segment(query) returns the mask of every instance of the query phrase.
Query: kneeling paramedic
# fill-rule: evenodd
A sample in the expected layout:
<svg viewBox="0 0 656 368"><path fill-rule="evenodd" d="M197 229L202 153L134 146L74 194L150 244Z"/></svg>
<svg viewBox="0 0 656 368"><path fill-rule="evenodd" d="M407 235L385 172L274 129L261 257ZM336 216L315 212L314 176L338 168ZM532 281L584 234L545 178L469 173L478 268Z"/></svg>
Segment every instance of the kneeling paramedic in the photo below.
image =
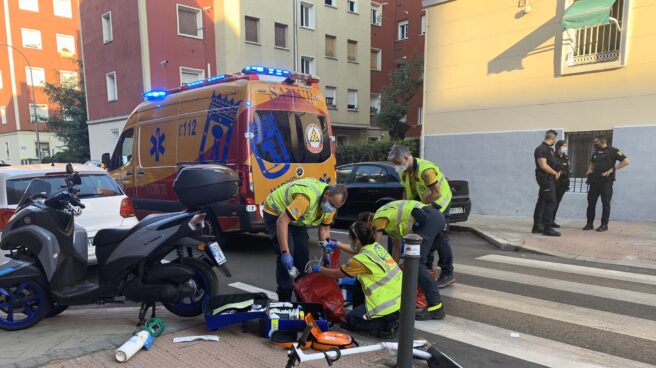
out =
<svg viewBox="0 0 656 368"><path fill-rule="evenodd" d="M267 224L267 230L273 243L276 256L276 270L277 292L280 301L291 301L293 290L293 279L290 275L290 271L294 267L302 273L309 259L308 243L309 237L307 230L310 227L318 227L318 233L319 239L326 239L330 237L330 225L337 210L345 203L347 196L347 191L345 187L339 184L330 186L318 180L309 178L295 181L282 186L271 193L267 198L264 205L264 219Z"/></svg>
<svg viewBox="0 0 656 368"><path fill-rule="evenodd" d="M359 220L369 219L376 231L376 239L379 243L384 231L392 241L393 245L392 252L393 259L398 263L401 253L401 242L403 237L411 233L421 236L423 240L420 246L420 261L418 273L418 285L422 288L428 304L426 308L416 312L416 320L443 319L445 315L440 296L437 282L432 276L426 263L430 253L434 252L440 241L441 232L445 225L445 219L441 212L431 205L412 200L397 200L384 205L373 214L369 213L360 214Z"/></svg>
<svg viewBox="0 0 656 368"><path fill-rule="evenodd" d="M374 336L385 339L395 337L398 331L398 323L401 298L402 272L387 250L375 241L375 231L368 222L357 221L350 227L349 236L352 245L329 243L323 248L336 247L354 255L347 263L336 269L323 267L318 264L312 265L312 271L337 279L343 277L356 277L362 288L364 295L364 304L356 305L354 302L354 308L347 316L347 323L342 325L345 329L365 331Z"/></svg>

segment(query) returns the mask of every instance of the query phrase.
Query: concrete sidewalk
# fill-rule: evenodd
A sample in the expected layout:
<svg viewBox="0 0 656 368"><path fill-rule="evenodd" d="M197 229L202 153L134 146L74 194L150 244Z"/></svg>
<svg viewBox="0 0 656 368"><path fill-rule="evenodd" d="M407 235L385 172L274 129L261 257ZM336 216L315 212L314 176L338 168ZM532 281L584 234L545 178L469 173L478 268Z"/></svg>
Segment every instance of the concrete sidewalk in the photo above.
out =
<svg viewBox="0 0 656 368"><path fill-rule="evenodd" d="M511 217L480 215L470 215L467 222L452 225L452 231L470 231L486 239L501 249L514 250L526 250L565 258L594 261L639 267L656 268L656 222L629 222L611 221L607 232L585 231L580 230L585 224L585 220L577 219L559 219L561 237L551 237L531 233L533 222L531 217Z"/></svg>

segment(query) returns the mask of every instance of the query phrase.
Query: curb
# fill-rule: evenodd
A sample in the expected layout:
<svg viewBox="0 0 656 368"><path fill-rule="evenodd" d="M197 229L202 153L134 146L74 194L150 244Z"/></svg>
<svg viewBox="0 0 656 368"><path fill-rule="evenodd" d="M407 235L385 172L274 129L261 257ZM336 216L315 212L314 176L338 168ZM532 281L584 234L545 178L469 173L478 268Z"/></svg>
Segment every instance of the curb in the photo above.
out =
<svg viewBox="0 0 656 368"><path fill-rule="evenodd" d="M504 239L488 233L486 233L474 227L459 225L451 225L450 228L453 231L464 232L468 232L473 234L487 241L499 249L505 251L513 251L517 252L522 251L526 251L539 254L548 255L561 256L563 255L559 255L550 253L525 247L522 245L515 244Z"/></svg>

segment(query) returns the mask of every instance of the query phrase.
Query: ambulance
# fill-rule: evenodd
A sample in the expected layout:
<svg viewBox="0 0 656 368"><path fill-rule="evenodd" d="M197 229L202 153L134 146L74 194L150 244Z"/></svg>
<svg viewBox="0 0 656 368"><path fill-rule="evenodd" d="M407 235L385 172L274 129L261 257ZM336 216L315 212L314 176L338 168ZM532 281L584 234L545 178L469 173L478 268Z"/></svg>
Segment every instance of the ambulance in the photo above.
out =
<svg viewBox="0 0 656 368"><path fill-rule="evenodd" d="M132 200L137 217L142 218L149 214L183 210L171 187L180 169L188 165L203 164L221 164L236 171L240 179L239 196L228 202L215 205L213 210L220 228L213 232L218 236L229 233L263 231L265 226L262 215L262 205L269 193L286 183L303 178L315 178L330 184L335 182L335 146L325 99L320 90L318 78L311 75L262 66L248 66L238 73L221 75L183 85L171 90L155 90L144 93L145 101L136 107L127 120L112 155L105 153L102 160L111 174Z"/></svg>

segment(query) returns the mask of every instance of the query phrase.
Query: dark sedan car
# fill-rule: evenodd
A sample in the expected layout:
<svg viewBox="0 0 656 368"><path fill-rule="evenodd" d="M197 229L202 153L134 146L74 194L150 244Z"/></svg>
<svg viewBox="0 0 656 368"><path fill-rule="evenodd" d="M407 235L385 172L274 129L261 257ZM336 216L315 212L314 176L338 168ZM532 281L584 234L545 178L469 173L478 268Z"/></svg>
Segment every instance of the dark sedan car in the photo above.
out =
<svg viewBox="0 0 656 368"><path fill-rule="evenodd" d="M404 191L399 176L392 165L386 162L365 162L337 166L337 182L346 185L348 189L348 199L345 205L338 210L337 221L355 221L359 213L366 211L374 212L383 205L393 200L402 199ZM453 193L450 209L450 223L466 221L471 211L471 201L469 197L468 181L448 180Z"/></svg>

